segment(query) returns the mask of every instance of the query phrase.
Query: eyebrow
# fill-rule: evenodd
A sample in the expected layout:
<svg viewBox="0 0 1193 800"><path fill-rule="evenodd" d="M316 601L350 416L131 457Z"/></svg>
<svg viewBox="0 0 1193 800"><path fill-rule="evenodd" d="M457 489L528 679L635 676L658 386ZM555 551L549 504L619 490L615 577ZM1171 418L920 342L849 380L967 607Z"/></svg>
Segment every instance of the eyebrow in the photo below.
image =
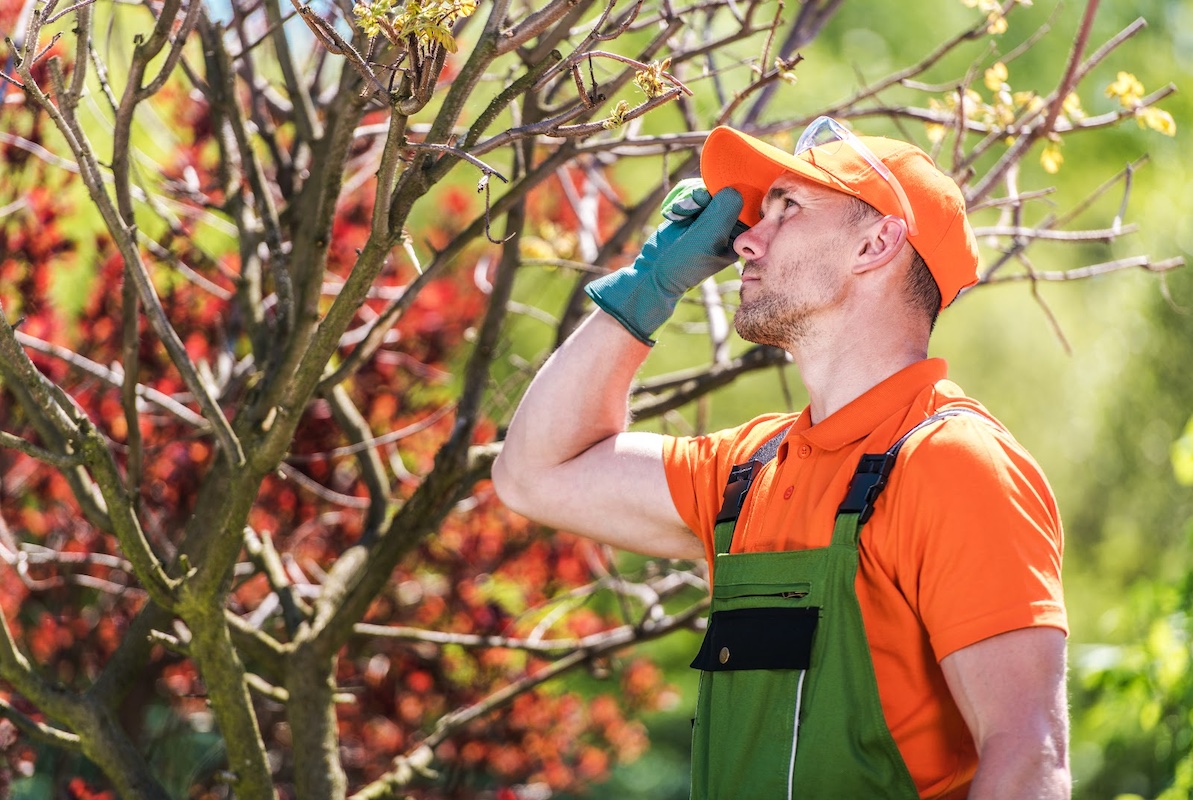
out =
<svg viewBox="0 0 1193 800"><path fill-rule="evenodd" d="M768 191L764 199L764 203L780 199L791 190L789 188L772 187Z"/></svg>
<svg viewBox="0 0 1193 800"><path fill-rule="evenodd" d="M775 201L783 199L784 196L794 191L793 187L782 188L778 187L772 187L767 192L759 208L760 215L764 215L764 211L767 206Z"/></svg>

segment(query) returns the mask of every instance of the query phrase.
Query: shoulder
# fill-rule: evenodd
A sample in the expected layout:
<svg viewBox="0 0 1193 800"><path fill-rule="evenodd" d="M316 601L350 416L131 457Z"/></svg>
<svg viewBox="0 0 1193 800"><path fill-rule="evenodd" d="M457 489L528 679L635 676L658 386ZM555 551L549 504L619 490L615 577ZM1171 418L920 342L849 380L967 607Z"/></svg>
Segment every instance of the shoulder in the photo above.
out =
<svg viewBox="0 0 1193 800"><path fill-rule="evenodd" d="M1000 487L1005 491L1029 487L1052 507L1052 492L1038 463L1001 422L975 401L968 400L941 407L937 412L958 412L923 427L908 438L899 455L900 467L906 483L923 485L937 495L946 490L966 496L973 490L993 490Z"/></svg>

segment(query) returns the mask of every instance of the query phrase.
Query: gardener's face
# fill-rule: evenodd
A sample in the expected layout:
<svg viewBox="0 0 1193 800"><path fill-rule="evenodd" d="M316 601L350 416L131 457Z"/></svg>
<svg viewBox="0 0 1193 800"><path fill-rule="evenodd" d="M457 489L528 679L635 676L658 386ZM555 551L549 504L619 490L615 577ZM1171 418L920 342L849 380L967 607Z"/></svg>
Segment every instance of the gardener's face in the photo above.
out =
<svg viewBox="0 0 1193 800"><path fill-rule="evenodd" d="M739 308L734 322L739 335L749 341L777 346L789 350L814 332L817 318L841 306L849 290L849 249L854 242L851 204L857 202L846 195L789 173L776 178L762 203L760 222L737 237L734 248L744 261Z"/></svg>

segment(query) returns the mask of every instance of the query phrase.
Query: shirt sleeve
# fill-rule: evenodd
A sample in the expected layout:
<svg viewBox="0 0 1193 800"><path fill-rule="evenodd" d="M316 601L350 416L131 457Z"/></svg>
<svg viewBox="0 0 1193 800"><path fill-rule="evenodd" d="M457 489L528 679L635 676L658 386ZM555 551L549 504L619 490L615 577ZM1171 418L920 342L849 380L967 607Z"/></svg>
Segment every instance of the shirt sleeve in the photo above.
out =
<svg viewBox="0 0 1193 800"><path fill-rule="evenodd" d="M760 446L782 426L790 424L792 415L772 414L759 417L741 426L698 437L678 437L664 436L663 449L664 468L673 502L681 518L704 544L706 557L712 562L715 520L720 509L725 486L733 466L748 460Z"/></svg>
<svg viewBox="0 0 1193 800"><path fill-rule="evenodd" d="M898 584L921 619L938 662L954 651L989 637L1025 627L1046 626L1068 631L1061 584L1063 533L1054 497L1038 465L1009 434L982 420L955 416L907 442L886 492L894 505L890 541Z"/></svg>

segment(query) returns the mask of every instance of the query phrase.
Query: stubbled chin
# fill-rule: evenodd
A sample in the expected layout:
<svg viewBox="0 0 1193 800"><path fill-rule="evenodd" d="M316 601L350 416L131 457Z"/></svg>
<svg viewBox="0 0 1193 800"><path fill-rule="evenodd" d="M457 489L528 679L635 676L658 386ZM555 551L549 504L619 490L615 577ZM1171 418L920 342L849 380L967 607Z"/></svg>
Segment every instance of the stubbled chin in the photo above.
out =
<svg viewBox="0 0 1193 800"><path fill-rule="evenodd" d="M734 319L734 327L740 337L747 341L762 345L768 345L786 349L792 343L806 334L805 321L795 310L787 306L780 300L761 291L753 292L746 291L741 293L739 306Z"/></svg>
<svg viewBox="0 0 1193 800"><path fill-rule="evenodd" d="M769 328L767 314L755 304L748 303L743 297L734 318L734 327L740 337L745 340L758 344L776 344L772 341L773 333Z"/></svg>

